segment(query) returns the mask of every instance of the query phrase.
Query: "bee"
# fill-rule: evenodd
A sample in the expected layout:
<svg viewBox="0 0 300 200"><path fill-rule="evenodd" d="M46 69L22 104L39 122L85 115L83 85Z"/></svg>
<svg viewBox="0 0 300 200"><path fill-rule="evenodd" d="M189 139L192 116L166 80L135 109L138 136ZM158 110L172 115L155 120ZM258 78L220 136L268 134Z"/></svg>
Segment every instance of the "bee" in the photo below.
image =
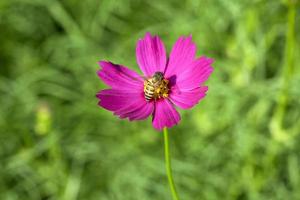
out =
<svg viewBox="0 0 300 200"><path fill-rule="evenodd" d="M144 83L144 96L147 102L153 99L155 100L160 98L163 97L167 97L168 95L168 89L169 91L168 85L169 81L165 79L164 78L164 74L161 72L155 72L153 76L150 78L145 80Z"/></svg>

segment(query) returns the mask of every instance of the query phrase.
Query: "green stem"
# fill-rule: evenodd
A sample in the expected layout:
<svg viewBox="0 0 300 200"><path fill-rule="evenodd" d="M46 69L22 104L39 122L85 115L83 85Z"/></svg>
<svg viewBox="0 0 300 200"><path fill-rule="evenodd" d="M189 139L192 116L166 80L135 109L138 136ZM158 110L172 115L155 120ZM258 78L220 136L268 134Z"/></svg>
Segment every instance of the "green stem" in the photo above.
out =
<svg viewBox="0 0 300 200"><path fill-rule="evenodd" d="M281 94L279 98L278 111L278 116L280 123L282 123L288 99L288 94L289 82L293 74L294 68L294 54L295 34L295 25L296 11L295 4L290 1L288 10L287 19L287 31L286 35L285 54L283 72L282 89Z"/></svg>
<svg viewBox="0 0 300 200"><path fill-rule="evenodd" d="M172 194L173 200L179 200L179 199L175 186L172 174L171 167L171 162L169 148L169 140L167 127L163 129L164 136L164 140L165 158L165 163L167 175L170 188Z"/></svg>
<svg viewBox="0 0 300 200"><path fill-rule="evenodd" d="M288 89L290 86L290 81L292 78L294 71L294 65L295 55L294 51L295 47L295 30L296 8L296 1L290 0L289 0L287 6L288 6L287 21L287 27L286 36L285 49L283 66L281 78L281 89L279 90L279 94L277 99L277 103L274 114L272 118L271 124L273 128L273 134L279 133L283 133L283 120L285 116L286 109L289 99Z"/></svg>

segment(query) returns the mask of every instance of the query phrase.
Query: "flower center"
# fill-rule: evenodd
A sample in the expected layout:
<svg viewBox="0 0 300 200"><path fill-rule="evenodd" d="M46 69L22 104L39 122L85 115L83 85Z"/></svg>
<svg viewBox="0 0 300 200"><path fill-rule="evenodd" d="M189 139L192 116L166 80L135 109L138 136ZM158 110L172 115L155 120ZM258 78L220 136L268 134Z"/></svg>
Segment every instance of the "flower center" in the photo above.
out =
<svg viewBox="0 0 300 200"><path fill-rule="evenodd" d="M164 77L162 72L155 72L153 76L150 78L144 81L144 95L146 100L149 101L153 99L155 100L163 97L164 98L168 97L169 88L168 85L169 81L166 79Z"/></svg>

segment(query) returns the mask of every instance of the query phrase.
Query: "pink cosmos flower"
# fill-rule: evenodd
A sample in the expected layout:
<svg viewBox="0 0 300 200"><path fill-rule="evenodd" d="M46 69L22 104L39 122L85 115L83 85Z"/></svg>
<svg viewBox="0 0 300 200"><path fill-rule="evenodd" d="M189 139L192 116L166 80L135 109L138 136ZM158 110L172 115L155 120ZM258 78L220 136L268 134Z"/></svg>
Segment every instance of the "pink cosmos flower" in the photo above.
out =
<svg viewBox="0 0 300 200"><path fill-rule="evenodd" d="M165 127L169 128L179 123L180 119L180 115L175 108L176 106L182 109L189 109L196 105L201 99L205 97L208 87L203 85L213 71L212 65L213 59L205 57L196 58L196 46L192 41L192 37L180 37L176 42L171 51L169 59L167 58L165 48L163 43L158 36L153 36L149 33L146 33L145 37L137 42L136 51L137 62L143 74L143 76L126 67L106 61L100 61L99 63L102 68L98 71L98 75L102 81L112 88L101 90L96 96L100 100L98 105L112 112L121 118L128 118L130 121L135 120L143 120L152 114L152 124L158 131Z"/></svg>

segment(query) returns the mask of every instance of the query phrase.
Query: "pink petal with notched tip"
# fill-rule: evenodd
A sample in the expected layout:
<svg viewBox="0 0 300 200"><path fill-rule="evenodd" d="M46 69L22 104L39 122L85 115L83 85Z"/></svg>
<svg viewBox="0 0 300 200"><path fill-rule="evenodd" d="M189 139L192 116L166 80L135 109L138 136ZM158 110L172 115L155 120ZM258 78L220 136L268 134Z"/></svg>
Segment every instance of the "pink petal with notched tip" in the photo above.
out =
<svg viewBox="0 0 300 200"><path fill-rule="evenodd" d="M137 62L140 68L144 74L145 76L150 77L157 71L164 72L165 67L167 58L166 57L166 53L165 48L163 43L158 36L156 36L152 37L150 33L146 33L145 37L144 38L139 40L137 44L136 50Z"/></svg>
<svg viewBox="0 0 300 200"><path fill-rule="evenodd" d="M183 109L187 109L191 108L197 104L202 98L204 98L208 89L208 87L206 86L200 86L202 87L195 88L191 90L183 90L181 91L177 89L173 88L172 91L169 96L170 100L177 106Z"/></svg>
<svg viewBox="0 0 300 200"><path fill-rule="evenodd" d="M165 71L165 77L168 78L172 76L178 76L187 69L194 60L195 58L196 50L196 46L192 41L192 36L188 36L190 37L181 37L177 40L172 49L170 55L169 61Z"/></svg>
<svg viewBox="0 0 300 200"><path fill-rule="evenodd" d="M212 62L213 64L213 59L212 59L205 57L201 57L190 64L190 67L176 78L176 87L177 87L181 90L185 90L192 89L196 88L203 84L209 77L212 72L213 72L213 68L211 66Z"/></svg>
<svg viewBox="0 0 300 200"><path fill-rule="evenodd" d="M98 71L98 76L108 85L115 89L126 89L124 90L132 89L136 89L134 90L141 88L143 84L143 80L141 76L134 71L127 68L123 66L104 61L100 61L99 64L102 68L102 69Z"/></svg>
<svg viewBox="0 0 300 200"><path fill-rule="evenodd" d="M113 111L115 115L117 115L121 118L129 118L129 120L139 120L147 118L153 111L154 105L153 107L153 103L149 103L145 101L144 95L142 90L140 91L130 91L111 89L101 90L97 95L97 98L101 101L97 104L104 108L108 110Z"/></svg>
<svg viewBox="0 0 300 200"><path fill-rule="evenodd" d="M152 124L157 130L161 130L165 127L167 127L169 128L179 123L180 119L180 115L176 110L169 100L165 99L162 99L155 102L155 110L153 114Z"/></svg>

